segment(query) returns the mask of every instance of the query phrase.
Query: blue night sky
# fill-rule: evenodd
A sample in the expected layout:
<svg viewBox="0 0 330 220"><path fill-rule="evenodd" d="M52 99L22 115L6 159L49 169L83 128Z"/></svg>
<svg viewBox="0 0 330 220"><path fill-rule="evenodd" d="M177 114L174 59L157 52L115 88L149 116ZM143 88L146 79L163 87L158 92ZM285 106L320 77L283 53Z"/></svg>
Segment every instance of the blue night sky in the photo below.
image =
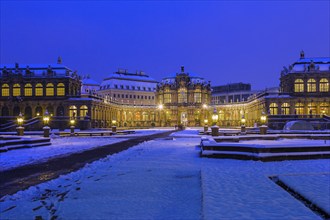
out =
<svg viewBox="0 0 330 220"><path fill-rule="evenodd" d="M219 85L237 82L250 82L253 89L261 89L279 85L279 78L281 69L299 59L299 53L303 48L306 57L330 57L330 5L329 1L210 1L180 1L176 2L164 1L159 2L147 1L112 2L104 1L1 1L0 54L0 63L43 64L56 63L58 55L62 57L63 64L83 75L90 74L92 78L99 82L109 74L122 67L132 72L142 70L157 80L180 71L180 66L184 64L186 71L194 73L211 81L212 85Z"/></svg>

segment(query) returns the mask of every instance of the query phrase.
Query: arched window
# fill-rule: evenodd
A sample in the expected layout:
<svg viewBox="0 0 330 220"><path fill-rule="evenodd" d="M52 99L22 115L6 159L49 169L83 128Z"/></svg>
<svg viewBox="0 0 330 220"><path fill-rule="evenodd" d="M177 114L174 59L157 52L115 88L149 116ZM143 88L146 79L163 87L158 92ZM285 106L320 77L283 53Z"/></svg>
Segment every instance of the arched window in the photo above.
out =
<svg viewBox="0 0 330 220"><path fill-rule="evenodd" d="M294 92L304 92L304 83L302 79L296 79L294 83Z"/></svg>
<svg viewBox="0 0 330 220"><path fill-rule="evenodd" d="M308 110L309 112L307 113L312 114L316 114L316 104L313 102L312 102L308 104Z"/></svg>
<svg viewBox="0 0 330 220"><path fill-rule="evenodd" d="M57 96L64 96L65 94L65 87L63 83L58 83L57 86Z"/></svg>
<svg viewBox="0 0 330 220"><path fill-rule="evenodd" d="M278 113L278 105L275 103L271 103L269 106L270 114L273 115L277 115Z"/></svg>
<svg viewBox="0 0 330 220"><path fill-rule="evenodd" d="M281 110L282 114L286 115L290 114L290 105L287 103L283 103L281 106Z"/></svg>
<svg viewBox="0 0 330 220"><path fill-rule="evenodd" d="M54 85L51 83L47 83L46 88L46 96L54 96Z"/></svg>
<svg viewBox="0 0 330 220"><path fill-rule="evenodd" d="M300 103L296 103L295 106L295 114L301 115L304 114L304 104Z"/></svg>
<svg viewBox="0 0 330 220"><path fill-rule="evenodd" d="M307 82L307 92L316 92L316 80L312 78L313 79L309 79Z"/></svg>
<svg viewBox="0 0 330 220"><path fill-rule="evenodd" d="M80 117L84 117L87 116L88 111L88 107L85 105L84 105L80 107Z"/></svg>
<svg viewBox="0 0 330 220"><path fill-rule="evenodd" d="M41 83L37 83L39 84L36 84L35 89L35 95L38 96L43 96L43 85Z"/></svg>
<svg viewBox="0 0 330 220"><path fill-rule="evenodd" d="M326 78L322 78L320 81L319 88L320 92L329 92L329 83L327 79Z"/></svg>
<svg viewBox="0 0 330 220"><path fill-rule="evenodd" d="M73 105L69 107L69 115L71 118L75 118L77 115L77 107Z"/></svg>
<svg viewBox="0 0 330 220"><path fill-rule="evenodd" d="M201 90L200 89L196 89L194 93L194 102L197 103L201 103L202 99L201 94Z"/></svg>
<svg viewBox="0 0 330 220"><path fill-rule="evenodd" d="M187 103L187 90L184 88L182 88L178 90L178 103Z"/></svg>
<svg viewBox="0 0 330 220"><path fill-rule="evenodd" d="M2 87L2 95L3 97L8 96L9 96L9 85L7 84L3 84Z"/></svg>
<svg viewBox="0 0 330 220"><path fill-rule="evenodd" d="M14 84L13 87L13 96L21 96L21 88L19 84Z"/></svg>
<svg viewBox="0 0 330 220"><path fill-rule="evenodd" d="M323 114L329 115L329 104L324 102L325 103L321 103L320 106L320 113Z"/></svg>
<svg viewBox="0 0 330 220"><path fill-rule="evenodd" d="M30 83L26 83L28 84L25 84L24 93L25 96L32 96L32 85Z"/></svg>

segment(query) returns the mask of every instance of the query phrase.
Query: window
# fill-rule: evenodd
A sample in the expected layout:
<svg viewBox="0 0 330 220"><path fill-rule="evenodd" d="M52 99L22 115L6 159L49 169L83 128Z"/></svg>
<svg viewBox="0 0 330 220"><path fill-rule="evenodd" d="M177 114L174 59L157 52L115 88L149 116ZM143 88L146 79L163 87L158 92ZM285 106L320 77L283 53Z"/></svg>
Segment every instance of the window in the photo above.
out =
<svg viewBox="0 0 330 220"><path fill-rule="evenodd" d="M122 85L119 86L121 87L119 88L124 89L124 86Z"/></svg>
<svg viewBox="0 0 330 220"><path fill-rule="evenodd" d="M69 115L71 118L75 118L77 115L77 107L73 105L69 107Z"/></svg>
<svg viewBox="0 0 330 220"><path fill-rule="evenodd" d="M304 92L304 83L302 79L296 79L294 83L294 92Z"/></svg>
<svg viewBox="0 0 330 220"><path fill-rule="evenodd" d="M283 103L281 106L281 112L282 110L281 114L287 115L290 114L290 105L287 103Z"/></svg>
<svg viewBox="0 0 330 220"><path fill-rule="evenodd" d="M54 85L52 83L48 83L46 86L46 96L54 96Z"/></svg>
<svg viewBox="0 0 330 220"><path fill-rule="evenodd" d="M116 96L116 94L113 94L114 99Z"/></svg>
<svg viewBox="0 0 330 220"><path fill-rule="evenodd" d="M144 92L146 89L146 87L143 87Z"/></svg>
<svg viewBox="0 0 330 220"><path fill-rule="evenodd" d="M151 91L151 88L149 86L148 90Z"/></svg>
<svg viewBox="0 0 330 220"><path fill-rule="evenodd" d="M57 86L57 96L64 96L65 94L65 87L63 83L58 83Z"/></svg>
<svg viewBox="0 0 330 220"><path fill-rule="evenodd" d="M278 113L278 105L275 103L271 103L269 106L270 114L273 115L277 115Z"/></svg>
<svg viewBox="0 0 330 220"><path fill-rule="evenodd" d="M132 95L130 95L130 98L132 98Z"/></svg>
<svg viewBox="0 0 330 220"><path fill-rule="evenodd" d="M316 114L316 106L314 102L312 102L308 104L308 114Z"/></svg>
<svg viewBox="0 0 330 220"><path fill-rule="evenodd" d="M187 103L187 90L184 88L180 88L178 92L178 103Z"/></svg>
<svg viewBox="0 0 330 220"><path fill-rule="evenodd" d="M132 90L135 90L135 86L132 86Z"/></svg>
<svg viewBox="0 0 330 220"><path fill-rule="evenodd" d="M137 88L139 91L141 89L139 85Z"/></svg>
<svg viewBox="0 0 330 220"><path fill-rule="evenodd" d="M194 94L194 102L197 103L201 103L202 99L201 91L198 89L197 89Z"/></svg>
<svg viewBox="0 0 330 220"><path fill-rule="evenodd" d="M309 79L307 82L307 92L316 92L316 80L314 79Z"/></svg>
<svg viewBox="0 0 330 220"><path fill-rule="evenodd" d="M84 117L87 116L88 111L88 107L85 105L84 105L80 107L80 117Z"/></svg>
<svg viewBox="0 0 330 220"><path fill-rule="evenodd" d="M121 98L124 98L124 94L123 95L122 93Z"/></svg>
<svg viewBox="0 0 330 220"><path fill-rule="evenodd" d="M14 84L13 87L13 96L20 96L21 94L20 85L18 84Z"/></svg>
<svg viewBox="0 0 330 220"><path fill-rule="evenodd" d="M116 85L114 85L115 89L118 89L118 85L114 84Z"/></svg>
<svg viewBox="0 0 330 220"><path fill-rule="evenodd" d="M325 114L328 115L329 113L329 104L327 103L321 103L320 106L320 112L321 114Z"/></svg>
<svg viewBox="0 0 330 220"><path fill-rule="evenodd" d="M295 114L301 115L304 114L304 105L301 103L296 103L295 106Z"/></svg>
<svg viewBox="0 0 330 220"><path fill-rule="evenodd" d="M320 92L329 92L329 83L327 79L323 78L320 80L319 88Z"/></svg>
<svg viewBox="0 0 330 220"><path fill-rule="evenodd" d="M25 84L24 93L25 96L32 96L32 85L30 83L26 83L28 84Z"/></svg>
<svg viewBox="0 0 330 220"><path fill-rule="evenodd" d="M9 85L7 84L3 84L2 87L2 96L9 96Z"/></svg>
<svg viewBox="0 0 330 220"><path fill-rule="evenodd" d="M39 84L36 84L35 89L35 95L38 96L43 96L43 87L41 83L37 83Z"/></svg>
<svg viewBox="0 0 330 220"><path fill-rule="evenodd" d="M127 84L126 89L129 90L129 86Z"/></svg>
<svg viewBox="0 0 330 220"><path fill-rule="evenodd" d="M128 95L126 93L126 98L128 98Z"/></svg>
<svg viewBox="0 0 330 220"><path fill-rule="evenodd" d="M136 96L136 95L133 96L135 100Z"/></svg>
<svg viewBox="0 0 330 220"><path fill-rule="evenodd" d="M141 98L139 97L141 96L137 95L137 99Z"/></svg>

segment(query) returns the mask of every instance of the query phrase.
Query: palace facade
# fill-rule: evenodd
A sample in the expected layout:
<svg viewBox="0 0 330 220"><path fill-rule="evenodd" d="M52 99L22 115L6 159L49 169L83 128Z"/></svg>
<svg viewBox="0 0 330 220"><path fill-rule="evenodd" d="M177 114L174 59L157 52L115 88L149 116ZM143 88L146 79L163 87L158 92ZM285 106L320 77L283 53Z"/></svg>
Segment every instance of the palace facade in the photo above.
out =
<svg viewBox="0 0 330 220"><path fill-rule="evenodd" d="M177 74L163 78L159 83L142 72L130 73L126 70L119 70L103 80L100 84L87 77L82 78L75 72L63 65L59 57L57 64L45 65L0 65L0 130L9 130L15 127L15 119L21 112L24 116L24 125L28 128L38 128L42 125L41 118L46 112L52 116L51 127L62 129L69 128L69 119L75 119L78 127L82 129L93 128L106 128L114 125L122 127L136 127L173 126L182 124L186 126L200 126L213 123L223 127L231 127L240 125L243 116L246 120L246 126L253 126L259 123L261 114L268 114L268 124L274 128L281 128L287 120L302 119L316 121L328 120L325 115L329 115L330 91L329 85L330 77L330 58L305 58L304 53L301 52L300 58L287 68L282 69L279 88L267 89L263 91L252 91L249 84L238 83L212 87L210 82L194 74L186 72L183 66ZM212 122L212 117L216 113L218 120Z"/></svg>

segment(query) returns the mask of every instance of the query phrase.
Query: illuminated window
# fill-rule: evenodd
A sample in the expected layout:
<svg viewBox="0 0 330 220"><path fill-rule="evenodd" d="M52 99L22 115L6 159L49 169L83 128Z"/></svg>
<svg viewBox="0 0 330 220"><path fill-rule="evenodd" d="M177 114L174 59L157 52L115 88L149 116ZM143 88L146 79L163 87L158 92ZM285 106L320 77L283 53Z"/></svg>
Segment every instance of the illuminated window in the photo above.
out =
<svg viewBox="0 0 330 220"><path fill-rule="evenodd" d="M308 110L309 112L307 113L312 114L316 114L316 106L314 102L312 102L308 104Z"/></svg>
<svg viewBox="0 0 330 220"><path fill-rule="evenodd" d="M319 88L320 92L329 92L329 83L327 79L323 78L320 80Z"/></svg>
<svg viewBox="0 0 330 220"><path fill-rule="evenodd" d="M141 120L141 116L140 112L136 112L135 115L135 121L140 121Z"/></svg>
<svg viewBox="0 0 330 220"><path fill-rule="evenodd" d="M80 117L84 117L87 116L88 111L88 107L85 105L84 105L80 107Z"/></svg>
<svg viewBox="0 0 330 220"><path fill-rule="evenodd" d="M69 107L69 115L71 118L75 118L77 115L77 107L73 105Z"/></svg>
<svg viewBox="0 0 330 220"><path fill-rule="evenodd" d="M281 108L282 114L286 115L290 114L290 105L287 103L283 103L281 106Z"/></svg>
<svg viewBox="0 0 330 220"><path fill-rule="evenodd" d="M20 85L18 84L14 84L13 87L13 96L20 96L21 94Z"/></svg>
<svg viewBox="0 0 330 220"><path fill-rule="evenodd" d="M296 79L294 83L294 92L304 92L304 83L302 79Z"/></svg>
<svg viewBox="0 0 330 220"><path fill-rule="evenodd" d="M57 96L64 96L65 94L65 87L63 83L58 83L57 86Z"/></svg>
<svg viewBox="0 0 330 220"><path fill-rule="evenodd" d="M304 105L301 103L296 103L295 106L295 114L301 115L304 114Z"/></svg>
<svg viewBox="0 0 330 220"><path fill-rule="evenodd" d="M36 84L35 89L35 95L38 96L43 96L43 85L41 83L37 83L39 84Z"/></svg>
<svg viewBox="0 0 330 220"><path fill-rule="evenodd" d="M307 82L307 91L310 92L316 92L316 80L314 79L309 79Z"/></svg>
<svg viewBox="0 0 330 220"><path fill-rule="evenodd" d="M201 103L202 99L201 95L201 91L199 89L195 91L194 96L194 102L197 103Z"/></svg>
<svg viewBox="0 0 330 220"><path fill-rule="evenodd" d="M329 104L327 103L321 103L320 106L320 112L321 114L325 114L328 115L329 113Z"/></svg>
<svg viewBox="0 0 330 220"><path fill-rule="evenodd" d="M9 85L7 84L3 84L2 87L2 96L9 96Z"/></svg>
<svg viewBox="0 0 330 220"><path fill-rule="evenodd" d="M26 83L28 84L25 84L24 93L25 96L32 96L32 85L30 83Z"/></svg>
<svg viewBox="0 0 330 220"><path fill-rule="evenodd" d="M271 103L269 106L270 114L273 115L277 115L278 113L278 105L275 103Z"/></svg>
<svg viewBox="0 0 330 220"><path fill-rule="evenodd" d="M179 88L178 95L178 103L187 103L187 90L185 88L181 88L180 90Z"/></svg>
<svg viewBox="0 0 330 220"><path fill-rule="evenodd" d="M54 85L52 83L48 83L46 86L46 96L54 96Z"/></svg>
<svg viewBox="0 0 330 220"><path fill-rule="evenodd" d="M171 103L171 94L169 89L166 89L164 92L164 103Z"/></svg>

